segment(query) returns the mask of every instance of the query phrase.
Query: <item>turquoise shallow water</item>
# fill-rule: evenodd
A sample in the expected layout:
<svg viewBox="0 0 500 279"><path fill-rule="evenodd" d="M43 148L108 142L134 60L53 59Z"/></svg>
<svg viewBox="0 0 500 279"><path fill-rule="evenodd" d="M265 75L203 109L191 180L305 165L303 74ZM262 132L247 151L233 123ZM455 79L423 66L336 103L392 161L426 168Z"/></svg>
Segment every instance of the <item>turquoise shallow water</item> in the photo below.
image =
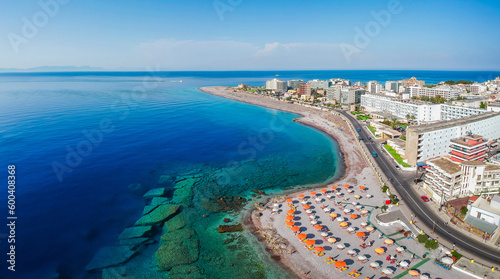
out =
<svg viewBox="0 0 500 279"><path fill-rule="evenodd" d="M329 138L317 131L293 122L297 115L249 105L203 93L196 88L202 85L231 84L233 80L187 77L182 84L175 78L166 77L152 82L144 82L143 76L97 75L91 77L60 74L49 76L33 74L17 76L0 76L0 156L3 165L17 164L17 215L19 219L17 230L17 269L15 277L5 271L6 264L2 261L1 278L53 278L56 274L61 278L99 278L99 273L86 273L83 269L101 247L116 244L118 235L124 228L132 225L141 216L145 201L127 187L133 183L142 183L146 188L173 187L172 183L159 184L161 175L175 177L197 173L205 178L194 186L195 201L186 211L191 225L200 238L200 260L194 264L213 278L261 278L279 278L285 276L280 268L269 261L266 254L260 254L254 239L235 234L231 236L218 234L216 230L223 217L238 218L236 214L212 213L200 206L204 198L242 195L251 199L250 190L282 189L298 185L323 182L337 172L339 163L335 146ZM2 241L0 249L6 251L6 242ZM6 203L6 196L0 196L0 203ZM234 239L228 244L223 244L225 239Z"/></svg>

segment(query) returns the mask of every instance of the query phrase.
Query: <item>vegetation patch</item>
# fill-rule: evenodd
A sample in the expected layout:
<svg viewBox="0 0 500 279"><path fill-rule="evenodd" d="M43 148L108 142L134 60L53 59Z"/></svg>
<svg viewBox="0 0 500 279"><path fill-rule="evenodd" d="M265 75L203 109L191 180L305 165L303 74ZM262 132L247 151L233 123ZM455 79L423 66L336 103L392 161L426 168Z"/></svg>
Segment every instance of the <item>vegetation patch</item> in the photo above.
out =
<svg viewBox="0 0 500 279"><path fill-rule="evenodd" d="M409 164L405 163L401 157L393 148L388 145L384 145L384 147L391 155L396 161L404 167L412 167Z"/></svg>

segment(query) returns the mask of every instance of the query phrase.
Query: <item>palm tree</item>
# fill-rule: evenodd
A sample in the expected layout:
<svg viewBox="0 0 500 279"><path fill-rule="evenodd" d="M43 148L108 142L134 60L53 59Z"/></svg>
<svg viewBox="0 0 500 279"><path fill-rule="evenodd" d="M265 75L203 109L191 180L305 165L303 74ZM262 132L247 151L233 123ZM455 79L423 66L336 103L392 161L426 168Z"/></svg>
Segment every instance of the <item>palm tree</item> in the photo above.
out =
<svg viewBox="0 0 500 279"><path fill-rule="evenodd" d="M413 124L413 121L417 118L413 115L411 116L412 122Z"/></svg>
<svg viewBox="0 0 500 279"><path fill-rule="evenodd" d="M392 123L393 125L392 124L393 127L396 126L397 122L397 118L391 118Z"/></svg>

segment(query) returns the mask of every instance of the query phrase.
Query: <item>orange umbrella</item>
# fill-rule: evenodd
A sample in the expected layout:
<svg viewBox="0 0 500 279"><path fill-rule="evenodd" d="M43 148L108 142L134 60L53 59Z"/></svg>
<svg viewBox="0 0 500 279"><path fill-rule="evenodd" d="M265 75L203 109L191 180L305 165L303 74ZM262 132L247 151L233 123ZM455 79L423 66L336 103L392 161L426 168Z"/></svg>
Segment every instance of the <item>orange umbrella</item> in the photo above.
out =
<svg viewBox="0 0 500 279"><path fill-rule="evenodd" d="M335 218L338 216L336 213L332 213L331 212L330 217Z"/></svg>
<svg viewBox="0 0 500 279"><path fill-rule="evenodd" d="M320 229L324 228L320 225L315 225L314 228L318 230L322 230Z"/></svg>
<svg viewBox="0 0 500 279"><path fill-rule="evenodd" d="M335 186L334 186L332 187L331 188L331 189L336 190L339 188Z"/></svg>
<svg viewBox="0 0 500 279"><path fill-rule="evenodd" d="M314 250L318 252L321 252L325 250L325 248L321 247L315 247Z"/></svg>
<svg viewBox="0 0 500 279"><path fill-rule="evenodd" d="M296 211L292 210L288 210L287 212L288 214L292 214Z"/></svg>
<svg viewBox="0 0 500 279"><path fill-rule="evenodd" d="M365 235L365 233L363 232L360 232L356 233L356 236L359 237L364 237Z"/></svg>
<svg viewBox="0 0 500 279"><path fill-rule="evenodd" d="M353 214L349 217L352 219L357 219L358 217L358 215L354 214Z"/></svg>
<svg viewBox="0 0 500 279"><path fill-rule="evenodd" d="M314 195L318 194L315 192L311 192L310 194L314 196Z"/></svg>
<svg viewBox="0 0 500 279"><path fill-rule="evenodd" d="M294 224L294 222L292 221L290 221L285 224L288 226L293 226Z"/></svg>
<svg viewBox="0 0 500 279"><path fill-rule="evenodd" d="M297 237L301 240L303 240L307 238L307 235L305 234L298 234Z"/></svg>
<svg viewBox="0 0 500 279"><path fill-rule="evenodd" d="M285 220L290 221L294 219L294 218L295 217L290 215L286 217Z"/></svg>
<svg viewBox="0 0 500 279"><path fill-rule="evenodd" d="M298 197L300 198L304 198L306 196L302 194L299 194Z"/></svg>
<svg viewBox="0 0 500 279"><path fill-rule="evenodd" d="M349 184L345 184L345 185L343 186L347 188L351 186Z"/></svg>
<svg viewBox="0 0 500 279"><path fill-rule="evenodd" d="M292 203L294 201L291 199L287 199L286 202L288 203Z"/></svg>
<svg viewBox="0 0 500 279"><path fill-rule="evenodd" d="M344 227L348 226L348 223L347 222L344 222L340 223L341 228L342 227Z"/></svg>
<svg viewBox="0 0 500 279"><path fill-rule="evenodd" d="M392 244L395 242L391 239L386 239L385 242L387 244Z"/></svg>
<svg viewBox="0 0 500 279"><path fill-rule="evenodd" d="M359 187L361 190L365 190L367 188L365 186L361 186Z"/></svg>
<svg viewBox="0 0 500 279"><path fill-rule="evenodd" d="M307 204L303 206L305 209L309 209L310 207L311 206Z"/></svg>
<svg viewBox="0 0 500 279"><path fill-rule="evenodd" d="M346 264L344 261L338 261L336 262L335 263L335 267L338 268L344 267Z"/></svg>
<svg viewBox="0 0 500 279"><path fill-rule="evenodd" d="M407 274L409 274L413 276L418 276L419 274L420 273L416 270L411 270L407 272L409 273Z"/></svg>
<svg viewBox="0 0 500 279"><path fill-rule="evenodd" d="M296 232L297 232L301 229L299 227L295 226L291 228L291 231Z"/></svg>
<svg viewBox="0 0 500 279"><path fill-rule="evenodd" d="M305 243L306 245L310 246L315 244L315 240L306 240Z"/></svg>
<svg viewBox="0 0 500 279"><path fill-rule="evenodd" d="M375 252L380 254L385 252L385 250L383 248L379 247L375 249Z"/></svg>
<svg viewBox="0 0 500 279"><path fill-rule="evenodd" d="M324 193L327 192L327 189L321 189L320 191Z"/></svg>

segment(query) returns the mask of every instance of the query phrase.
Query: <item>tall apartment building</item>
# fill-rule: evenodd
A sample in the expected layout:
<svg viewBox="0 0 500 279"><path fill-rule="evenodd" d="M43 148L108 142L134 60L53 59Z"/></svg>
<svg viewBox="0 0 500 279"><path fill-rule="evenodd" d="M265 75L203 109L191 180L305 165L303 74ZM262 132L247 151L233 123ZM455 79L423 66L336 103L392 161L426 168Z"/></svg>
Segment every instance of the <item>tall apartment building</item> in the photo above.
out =
<svg viewBox="0 0 500 279"><path fill-rule="evenodd" d="M461 95L459 94L464 92L460 90L460 89L448 86L434 87L430 88L417 86L411 86L406 89L406 90L410 95L410 97L420 97L418 98L425 96L430 98L439 95L447 100L454 99L458 98Z"/></svg>
<svg viewBox="0 0 500 279"><path fill-rule="evenodd" d="M343 105L360 104L361 100L361 96L365 94L365 90L363 89L349 88L342 88L340 92L340 103Z"/></svg>
<svg viewBox="0 0 500 279"><path fill-rule="evenodd" d="M451 120L470 116L482 114L488 111L484 109L478 109L466 107L459 106L455 106L443 104L438 105L440 106L441 119L439 120Z"/></svg>
<svg viewBox="0 0 500 279"><path fill-rule="evenodd" d="M395 92L399 92L407 85L402 81L387 81L385 84L385 90L391 90Z"/></svg>
<svg viewBox="0 0 500 279"><path fill-rule="evenodd" d="M405 153L409 164L415 167L417 162L422 162L429 159L445 155L449 150L450 141L463 136L468 133L479 134L490 140L495 140L500 138L500 113L490 112L485 113L444 122L409 127L406 132L406 144Z"/></svg>
<svg viewBox="0 0 500 279"><path fill-rule="evenodd" d="M413 77L409 79L405 79L401 81L407 85L405 86L423 86L425 85L425 81L420 81L415 78L417 77Z"/></svg>
<svg viewBox="0 0 500 279"><path fill-rule="evenodd" d="M487 149L487 141L483 137L478 135L471 134L460 138L452 140L450 143L450 159L456 162L471 161L479 161L481 162L485 160Z"/></svg>
<svg viewBox="0 0 500 279"><path fill-rule="evenodd" d="M295 80L291 80L287 82L287 86L293 90L297 90L299 87L299 85L303 83L303 80L299 80L297 79Z"/></svg>
<svg viewBox="0 0 500 279"><path fill-rule="evenodd" d="M383 90L382 85L380 84L376 81L369 81L367 84L366 90L367 92L375 94L378 93Z"/></svg>
<svg viewBox="0 0 500 279"><path fill-rule="evenodd" d="M475 84L470 85L470 93L473 94L480 94L486 91L487 91L487 86L485 85L475 83Z"/></svg>
<svg viewBox="0 0 500 279"><path fill-rule="evenodd" d="M275 78L275 79L270 80L266 81L266 89L271 90L273 90L281 92L285 92L288 90L288 86L286 81L282 81Z"/></svg>
<svg viewBox="0 0 500 279"><path fill-rule="evenodd" d="M330 81L314 79L315 80L308 81L308 82L311 86L312 89L326 89L330 87L331 83Z"/></svg>
<svg viewBox="0 0 500 279"><path fill-rule="evenodd" d="M310 96L311 94L311 84L309 83L303 83L299 85L298 91L298 95L301 96L305 95L306 96Z"/></svg>

